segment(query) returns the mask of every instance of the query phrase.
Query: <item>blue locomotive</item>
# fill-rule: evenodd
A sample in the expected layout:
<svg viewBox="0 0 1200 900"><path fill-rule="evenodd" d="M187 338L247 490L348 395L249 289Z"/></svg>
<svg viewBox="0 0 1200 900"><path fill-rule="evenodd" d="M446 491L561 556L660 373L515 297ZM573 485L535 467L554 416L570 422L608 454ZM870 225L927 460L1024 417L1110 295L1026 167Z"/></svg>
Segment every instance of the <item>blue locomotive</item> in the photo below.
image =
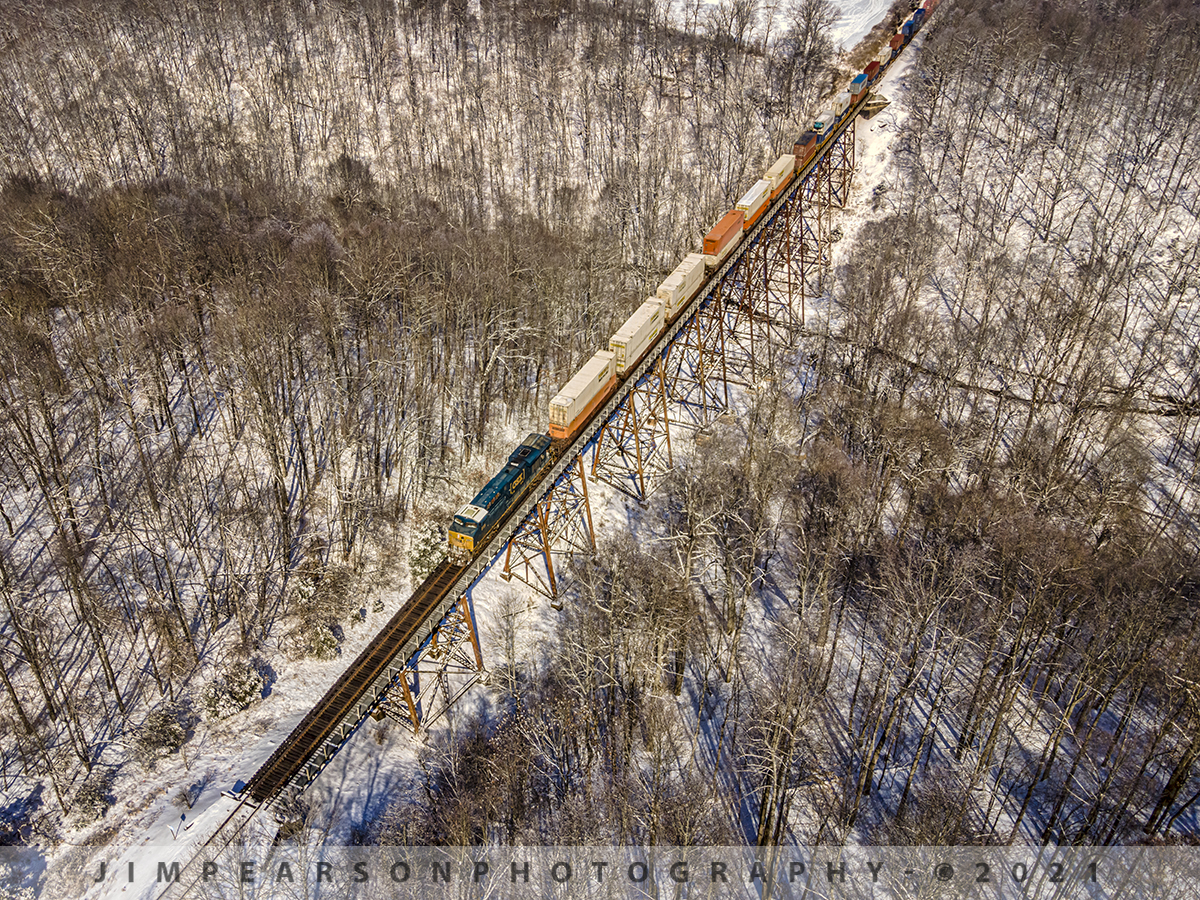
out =
<svg viewBox="0 0 1200 900"><path fill-rule="evenodd" d="M512 452L504 468L483 487L470 503L463 506L453 518L449 533L449 542L453 551L458 551L458 555L471 554L488 540L513 504L525 491L550 460L551 436L532 432L517 449Z"/></svg>

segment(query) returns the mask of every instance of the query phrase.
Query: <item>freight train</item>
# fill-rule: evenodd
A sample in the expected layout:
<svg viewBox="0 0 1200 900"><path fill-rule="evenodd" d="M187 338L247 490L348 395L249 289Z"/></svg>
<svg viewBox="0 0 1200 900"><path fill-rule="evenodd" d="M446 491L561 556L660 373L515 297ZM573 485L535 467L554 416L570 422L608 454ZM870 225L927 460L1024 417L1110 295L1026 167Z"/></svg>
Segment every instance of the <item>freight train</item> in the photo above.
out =
<svg viewBox="0 0 1200 900"><path fill-rule="evenodd" d="M453 517L448 534L452 558L462 563L489 541L511 508L530 490L551 460L556 458L647 352L663 329L674 321L702 288L708 274L716 271L780 194L804 174L839 125L857 112L868 93L941 0L924 0L881 51L832 103L794 143L793 153L781 156L703 238L702 253L689 253L612 337L607 348L596 352L549 403L548 434L530 434L495 477Z"/></svg>

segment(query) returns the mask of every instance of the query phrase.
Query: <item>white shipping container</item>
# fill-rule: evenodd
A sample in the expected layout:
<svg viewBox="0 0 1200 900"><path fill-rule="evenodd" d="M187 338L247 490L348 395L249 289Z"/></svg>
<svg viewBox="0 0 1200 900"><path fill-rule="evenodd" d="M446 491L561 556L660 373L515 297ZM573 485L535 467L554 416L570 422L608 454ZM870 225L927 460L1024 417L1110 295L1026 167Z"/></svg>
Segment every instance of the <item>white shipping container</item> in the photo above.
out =
<svg viewBox="0 0 1200 900"><path fill-rule="evenodd" d="M765 173L764 178L770 182L772 195L778 189L795 169L795 155L787 154L779 158Z"/></svg>
<svg viewBox="0 0 1200 900"><path fill-rule="evenodd" d="M580 369L549 403L550 434L556 438L568 437L573 432L578 419L588 410L589 405L598 398L615 375L614 354L607 350L600 350Z"/></svg>
<svg viewBox="0 0 1200 900"><path fill-rule="evenodd" d="M681 307L695 292L702 280L704 273L704 254L690 253L660 285L657 290L657 297L664 301L664 318L672 318Z"/></svg>
<svg viewBox="0 0 1200 900"><path fill-rule="evenodd" d="M771 188L770 182L764 179L759 179L738 202L735 208L741 210L744 215L744 228L750 227L769 199Z"/></svg>
<svg viewBox="0 0 1200 900"><path fill-rule="evenodd" d="M838 94L834 102L834 108L836 117L840 118L848 108L851 102L851 95L847 92L843 92Z"/></svg>
<svg viewBox="0 0 1200 900"><path fill-rule="evenodd" d="M615 372L622 374L638 360L652 341L658 336L662 329L664 304L662 300L655 297L646 300L611 338L609 348L614 355Z"/></svg>
<svg viewBox="0 0 1200 900"><path fill-rule="evenodd" d="M814 120L813 129L815 133L823 135L833 126L838 114L833 110L827 110L822 113Z"/></svg>

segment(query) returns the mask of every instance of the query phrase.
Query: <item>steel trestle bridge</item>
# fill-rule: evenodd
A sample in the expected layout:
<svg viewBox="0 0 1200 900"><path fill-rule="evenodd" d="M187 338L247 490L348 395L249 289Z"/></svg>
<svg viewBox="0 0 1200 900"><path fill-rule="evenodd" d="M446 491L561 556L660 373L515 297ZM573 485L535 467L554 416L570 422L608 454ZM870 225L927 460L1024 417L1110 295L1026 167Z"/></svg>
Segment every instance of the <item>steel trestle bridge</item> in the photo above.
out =
<svg viewBox="0 0 1200 900"><path fill-rule="evenodd" d="M601 480L642 501L672 466L671 432L699 428L729 407L729 385L743 384L774 368L777 353L804 322L806 299L820 295L829 272L832 210L845 206L854 167L855 120L870 96L866 91L814 158L802 169L669 326L665 328L638 365L572 440L555 446L556 459L467 565L442 561L244 786L239 799L253 807L308 787L369 716L390 716L419 732L485 673L470 597L471 588L502 559L501 578L519 580L554 600L559 593L556 563L566 553L595 550L588 482Z"/></svg>

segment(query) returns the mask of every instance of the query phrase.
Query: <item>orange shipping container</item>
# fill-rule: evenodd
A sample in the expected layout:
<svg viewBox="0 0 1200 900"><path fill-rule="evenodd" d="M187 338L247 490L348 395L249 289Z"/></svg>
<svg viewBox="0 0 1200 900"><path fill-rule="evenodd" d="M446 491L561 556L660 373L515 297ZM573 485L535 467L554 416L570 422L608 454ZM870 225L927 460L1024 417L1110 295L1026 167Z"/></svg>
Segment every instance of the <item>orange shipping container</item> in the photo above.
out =
<svg viewBox="0 0 1200 900"><path fill-rule="evenodd" d="M796 166L797 170L801 169L812 157L817 147L820 142L820 138L808 131L795 145L794 150L794 154L796 158Z"/></svg>
<svg viewBox="0 0 1200 900"><path fill-rule="evenodd" d="M743 230L743 212L736 209L726 213L704 238L703 248L707 264L714 265L723 260Z"/></svg>

